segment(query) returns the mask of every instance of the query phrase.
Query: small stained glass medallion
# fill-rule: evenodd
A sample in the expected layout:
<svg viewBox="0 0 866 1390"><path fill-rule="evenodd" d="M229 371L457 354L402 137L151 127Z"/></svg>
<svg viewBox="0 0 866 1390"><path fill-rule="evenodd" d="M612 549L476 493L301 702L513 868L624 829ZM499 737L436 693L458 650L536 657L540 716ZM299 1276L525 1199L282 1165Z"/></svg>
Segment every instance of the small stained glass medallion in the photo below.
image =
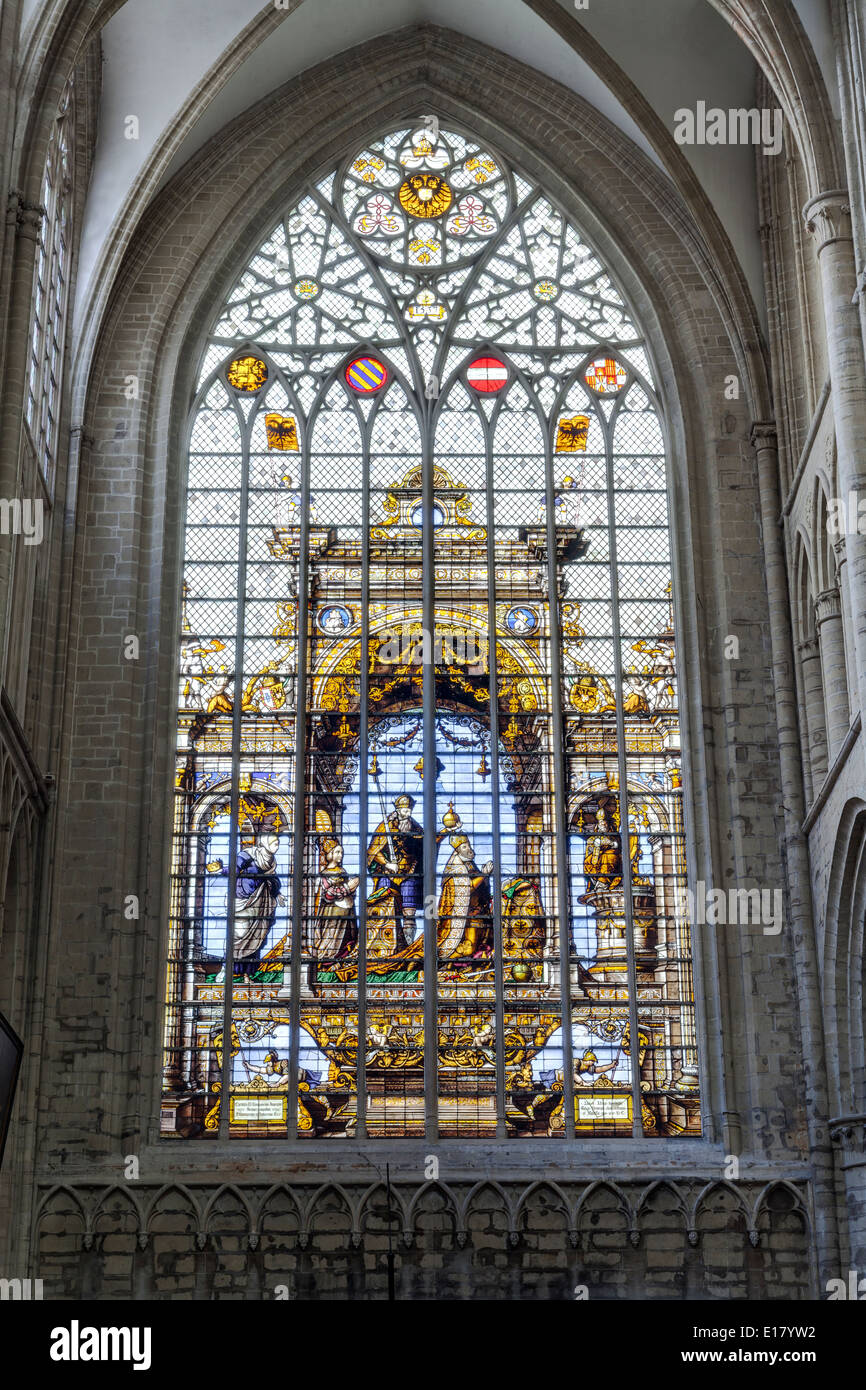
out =
<svg viewBox="0 0 866 1390"><path fill-rule="evenodd" d="M319 610L316 619L318 628L324 633L333 636L339 636L353 626L354 620L351 610L343 605L329 605Z"/></svg>
<svg viewBox="0 0 866 1390"><path fill-rule="evenodd" d="M265 418L268 449L298 452L299 447L296 421L294 417L281 415L277 413L268 413Z"/></svg>
<svg viewBox="0 0 866 1390"><path fill-rule="evenodd" d="M438 503L434 503L432 510L432 522L434 529L444 525L446 520L446 514L444 510ZM418 503L412 510L410 514L410 520L412 525L420 530L423 526L424 514L424 510L422 505Z"/></svg>
<svg viewBox="0 0 866 1390"><path fill-rule="evenodd" d="M401 206L412 217L429 219L438 217L448 210L452 201L452 191L446 181L435 173L418 172L407 178L400 187L398 195Z"/></svg>
<svg viewBox="0 0 866 1390"><path fill-rule="evenodd" d="M380 360L373 357L359 357L350 362L346 370L346 379L350 387L360 394L369 394L377 392L386 382L388 374L386 366Z"/></svg>
<svg viewBox="0 0 866 1390"><path fill-rule="evenodd" d="M469 385L475 390L482 393L492 393L500 391L507 383L509 375L507 366L501 359L490 357L482 357L474 360L469 366L466 374Z"/></svg>
<svg viewBox="0 0 866 1390"><path fill-rule="evenodd" d="M498 176L499 172L494 161L489 155L479 154L466 159L463 166L466 173L478 184L483 184L493 177Z"/></svg>
<svg viewBox="0 0 866 1390"><path fill-rule="evenodd" d="M440 146L435 146L428 131L424 129L419 129L412 134L411 148L404 150L400 157L400 164L409 169L424 167L435 170L446 168L450 162L450 156L446 149Z"/></svg>
<svg viewBox="0 0 866 1390"><path fill-rule="evenodd" d="M508 631L516 635L528 634L535 631L538 626L538 616L534 609L527 606L514 606L508 610L505 616L505 624Z"/></svg>
<svg viewBox="0 0 866 1390"><path fill-rule="evenodd" d="M497 223L485 210L485 204L479 199L470 195L460 200L457 210L448 223L448 230L457 236L463 236L471 232L481 236L489 236L497 230Z"/></svg>
<svg viewBox="0 0 866 1390"><path fill-rule="evenodd" d="M352 166L353 172L366 183L375 183L377 179L386 168L384 160L376 154L364 153L355 160Z"/></svg>
<svg viewBox="0 0 866 1390"><path fill-rule="evenodd" d="M548 302L555 300L559 293L559 286L553 281L548 279L544 279L539 281L535 284L533 292L538 299Z"/></svg>
<svg viewBox="0 0 866 1390"><path fill-rule="evenodd" d="M394 206L390 198L383 194L377 194L366 201L366 212L359 215L355 220L353 225L356 232L365 237L380 235L391 237L398 235L402 229L402 218L394 215Z"/></svg>
<svg viewBox="0 0 866 1390"><path fill-rule="evenodd" d="M569 418L563 417L558 422L555 448L557 453L585 452L586 449L590 417L586 415L576 415Z"/></svg>
<svg viewBox="0 0 866 1390"><path fill-rule="evenodd" d="M264 361L252 355L236 358L229 366L226 373L227 382L236 390L243 392L256 392L264 385L268 378L268 368Z"/></svg>
<svg viewBox="0 0 866 1390"><path fill-rule="evenodd" d="M292 288L297 298L306 301L316 298L320 292L320 288L319 284L315 279L309 278L304 278L297 281Z"/></svg>
<svg viewBox="0 0 866 1390"><path fill-rule="evenodd" d="M615 394L621 390L625 383L627 375L625 368L613 358L597 359L590 364L585 374L585 381L590 388L599 394Z"/></svg>

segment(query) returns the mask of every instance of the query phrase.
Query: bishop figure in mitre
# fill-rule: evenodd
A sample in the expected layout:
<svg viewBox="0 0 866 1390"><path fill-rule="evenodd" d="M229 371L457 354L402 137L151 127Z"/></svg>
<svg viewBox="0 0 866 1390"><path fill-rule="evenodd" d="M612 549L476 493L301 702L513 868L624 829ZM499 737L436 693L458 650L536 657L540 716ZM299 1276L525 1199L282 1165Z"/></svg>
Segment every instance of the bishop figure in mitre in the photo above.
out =
<svg viewBox="0 0 866 1390"><path fill-rule="evenodd" d="M483 958L493 952L493 923L490 878L494 868L492 860L477 866L471 842L465 834L454 834L448 839L453 851L444 867L439 905L438 948L441 959Z"/></svg>

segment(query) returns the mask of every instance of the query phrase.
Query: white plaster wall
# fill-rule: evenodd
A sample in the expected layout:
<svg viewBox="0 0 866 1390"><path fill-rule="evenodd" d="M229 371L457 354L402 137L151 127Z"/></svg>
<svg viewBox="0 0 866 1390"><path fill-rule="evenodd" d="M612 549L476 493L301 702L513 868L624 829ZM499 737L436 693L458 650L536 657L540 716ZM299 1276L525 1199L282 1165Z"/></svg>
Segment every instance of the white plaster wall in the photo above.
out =
<svg viewBox="0 0 866 1390"><path fill-rule="evenodd" d="M427 22L462 33L529 64L583 96L659 163L643 133L596 74L521 0L415 0L315 0L302 6L226 85L193 130L170 168L170 175L225 122L296 73L371 38L414 23Z"/></svg>
<svg viewBox="0 0 866 1390"><path fill-rule="evenodd" d="M78 302L80 306L107 235L135 180L192 89L220 57L240 29L262 8L258 0L185 0L171 4L164 0L129 0L102 29L103 81L98 139L83 226L78 273ZM126 115L137 115L141 127L139 140L125 139L124 124Z"/></svg>
<svg viewBox="0 0 866 1390"><path fill-rule="evenodd" d="M840 119L840 105L837 80L829 0L793 0L793 3L813 48L823 75L832 109L836 118Z"/></svg>
<svg viewBox="0 0 866 1390"><path fill-rule="evenodd" d="M748 108L755 106L757 65L730 25L706 0L653 0L639 4L632 0L590 0L588 9L575 12L573 0L558 0L564 10L574 14L634 82L670 131L674 129L674 114L680 107L695 110L700 99L709 107ZM764 297L755 185L754 152L751 146L692 146L681 147L716 211L736 251L762 318Z"/></svg>

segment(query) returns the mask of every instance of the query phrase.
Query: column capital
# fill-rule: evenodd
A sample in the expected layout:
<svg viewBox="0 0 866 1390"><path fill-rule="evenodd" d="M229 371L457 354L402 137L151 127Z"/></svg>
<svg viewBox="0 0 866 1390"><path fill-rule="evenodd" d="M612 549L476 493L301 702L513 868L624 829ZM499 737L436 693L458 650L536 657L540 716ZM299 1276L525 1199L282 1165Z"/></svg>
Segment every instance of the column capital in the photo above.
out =
<svg viewBox="0 0 866 1390"><path fill-rule="evenodd" d="M823 591L816 597L814 606L816 626L820 627L826 621L833 618L839 619L841 615L841 601L839 588L835 587Z"/></svg>
<svg viewBox="0 0 866 1390"><path fill-rule="evenodd" d="M839 241L853 241L850 210L850 198L847 189L836 189L820 193L808 201L803 207L802 214L806 231L816 239L818 255L829 245Z"/></svg>
<svg viewBox="0 0 866 1390"><path fill-rule="evenodd" d="M841 1149L843 1160L854 1165L863 1164L866 1159L866 1114L851 1114L829 1119L830 1141Z"/></svg>
<svg viewBox="0 0 866 1390"><path fill-rule="evenodd" d="M797 643L797 652L803 662L804 661L819 657L819 644L817 636L812 636L803 639Z"/></svg>
<svg viewBox="0 0 866 1390"><path fill-rule="evenodd" d="M38 241L46 211L42 204L32 204L25 201L21 193L15 189L11 189L8 195L6 220L8 226L14 226L16 234L34 241Z"/></svg>
<svg viewBox="0 0 866 1390"><path fill-rule="evenodd" d="M750 429L750 444L757 450L763 448L777 448L778 435L775 421L767 421L765 422L753 422Z"/></svg>

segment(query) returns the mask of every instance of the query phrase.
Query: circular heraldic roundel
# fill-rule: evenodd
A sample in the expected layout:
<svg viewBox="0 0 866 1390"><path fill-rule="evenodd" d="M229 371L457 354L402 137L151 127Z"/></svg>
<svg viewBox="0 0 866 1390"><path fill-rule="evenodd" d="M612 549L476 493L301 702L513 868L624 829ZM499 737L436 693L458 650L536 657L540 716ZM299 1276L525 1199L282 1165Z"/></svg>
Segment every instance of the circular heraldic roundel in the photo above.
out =
<svg viewBox="0 0 866 1390"><path fill-rule="evenodd" d="M388 372L386 366L379 359L372 357L359 357L350 362L345 373L347 382L352 389L361 394L369 394L380 390L387 380Z"/></svg>
<svg viewBox="0 0 866 1390"><path fill-rule="evenodd" d="M469 385L478 392L487 393L499 392L508 383L509 375L508 368L502 360L491 357L482 357L474 360L467 369L466 375Z"/></svg>

